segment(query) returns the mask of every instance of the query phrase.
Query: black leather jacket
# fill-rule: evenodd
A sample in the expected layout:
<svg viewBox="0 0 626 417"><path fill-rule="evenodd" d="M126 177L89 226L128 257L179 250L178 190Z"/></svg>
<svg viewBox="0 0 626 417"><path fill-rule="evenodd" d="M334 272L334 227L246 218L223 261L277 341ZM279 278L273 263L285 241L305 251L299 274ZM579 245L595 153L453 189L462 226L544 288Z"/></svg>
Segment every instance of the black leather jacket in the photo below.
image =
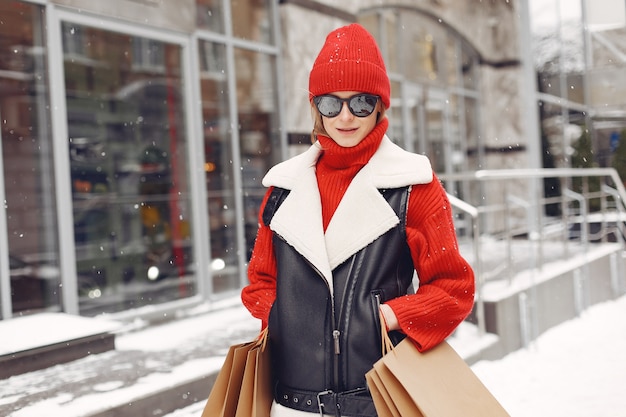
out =
<svg viewBox="0 0 626 417"><path fill-rule="evenodd" d="M379 190L400 219L400 223L382 235L334 269L332 287L314 267L276 233L273 240L277 267L276 298L271 310L268 323L275 379L281 387L312 394L328 391L340 393L356 390L366 391L365 374L382 355L378 304L410 292L414 269L409 249L406 243L405 224L409 187ZM267 226L278 207L290 191L275 187L266 205L262 219ZM317 411L317 403L310 409L303 404L293 404L280 389L275 398L285 406L308 411Z"/></svg>

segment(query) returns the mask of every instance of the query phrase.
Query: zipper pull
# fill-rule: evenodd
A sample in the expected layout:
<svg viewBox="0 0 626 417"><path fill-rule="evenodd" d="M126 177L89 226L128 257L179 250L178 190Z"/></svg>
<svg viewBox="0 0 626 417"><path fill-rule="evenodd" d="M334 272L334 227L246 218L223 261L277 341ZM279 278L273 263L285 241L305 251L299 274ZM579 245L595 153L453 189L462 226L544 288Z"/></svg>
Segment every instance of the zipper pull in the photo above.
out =
<svg viewBox="0 0 626 417"><path fill-rule="evenodd" d="M334 346L335 354L339 355L340 353L340 346L339 341L340 331L338 330L333 330Z"/></svg>

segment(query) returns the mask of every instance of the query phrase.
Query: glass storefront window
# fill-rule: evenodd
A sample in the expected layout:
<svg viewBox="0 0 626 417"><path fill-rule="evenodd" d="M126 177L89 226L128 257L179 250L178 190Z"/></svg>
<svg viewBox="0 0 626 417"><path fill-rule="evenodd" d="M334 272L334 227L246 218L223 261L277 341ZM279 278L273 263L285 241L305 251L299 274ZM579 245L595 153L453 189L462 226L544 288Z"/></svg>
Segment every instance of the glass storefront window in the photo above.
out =
<svg viewBox="0 0 626 417"><path fill-rule="evenodd" d="M271 19L270 14L273 2L270 0L230 0L231 7L233 36L247 40L269 44L273 42L272 32L270 23Z"/></svg>
<svg viewBox="0 0 626 417"><path fill-rule="evenodd" d="M205 151L205 165L211 245L213 292L220 293L236 290L241 287L240 255L237 248L243 247L245 261L249 260L258 226L258 210L266 189L260 183L267 170L281 159L278 131L275 78L275 58L271 55L243 49L235 49L235 66L236 98L230 97L228 93L228 75L225 59L226 49L224 45L200 40L201 62L202 105ZM228 111L230 101L236 99L237 105L239 147L240 155L234 155L232 123ZM239 203L243 209L243 219L238 219L236 207ZM242 190L237 190L235 177L241 175ZM243 221L243 236L239 236L237 226L238 221Z"/></svg>
<svg viewBox="0 0 626 417"><path fill-rule="evenodd" d="M448 35L446 39L446 49L445 53L446 57L446 75L448 84L453 85L457 85L459 76L459 72L458 65L460 61L459 58L459 53L457 40L452 36Z"/></svg>
<svg viewBox="0 0 626 417"><path fill-rule="evenodd" d="M585 93L585 84L588 80L586 75L587 71L584 50L584 35L582 3L559 0L544 1L532 0L530 4L531 20L531 28L533 36L533 54L538 77L538 88L541 93L553 97L539 103L542 143L544 158L549 154L549 160L544 160L545 166L570 167L573 150L572 145L588 128L586 116L581 115L580 107L571 103L584 104L587 100Z"/></svg>
<svg viewBox="0 0 626 417"><path fill-rule="evenodd" d="M45 40L43 36L45 24L44 8L19 1L0 0L0 135L4 170L3 175L6 201L2 208L6 210L9 253L0 255L0 262L8 262L10 271L10 281L12 313L20 313L45 310L57 311L61 310L59 255L56 221L57 215L55 192L47 77Z"/></svg>
<svg viewBox="0 0 626 417"><path fill-rule="evenodd" d="M386 8L368 12L359 18L380 42L380 35L376 29L381 25L386 29L385 37L394 41L385 43L388 57L398 60L392 83L392 106L388 113L392 140L411 151L425 154L429 156L435 170L440 173L451 173L464 171L470 167L479 167L481 157L478 153L480 133L478 126L478 88L477 69L478 55L464 39L427 16L416 12Z"/></svg>
<svg viewBox="0 0 626 417"><path fill-rule="evenodd" d="M196 23L198 27L216 32L223 33L224 31L224 21L222 4L222 0L196 0Z"/></svg>
<svg viewBox="0 0 626 417"><path fill-rule="evenodd" d="M570 144L566 143L563 136L564 120L563 114L564 110L562 106L547 102L540 102L539 105L542 141L544 142L544 153L548 154L553 162L554 167L559 168L568 168L570 164L569 159L572 153Z"/></svg>
<svg viewBox="0 0 626 417"><path fill-rule="evenodd" d="M279 129L276 81L274 76L276 63L274 56L245 49L235 49L237 104L239 124L240 152L243 197L244 225L246 259L250 258L251 253L258 227L258 210L266 189L260 184L263 177L270 167L281 160L279 137Z"/></svg>
<svg viewBox="0 0 626 417"><path fill-rule="evenodd" d="M187 139L182 92L181 46L155 40L107 31L71 23L62 23L64 67L68 123L68 149L70 161L80 311L86 315L116 311L192 296L196 291L195 278L190 268L193 264L192 254L187 164Z"/></svg>
<svg viewBox="0 0 626 417"><path fill-rule="evenodd" d="M466 46L461 46L461 55L460 59L459 64L461 70L462 78L462 85L465 89L472 90L476 90L478 86L477 77L477 64L478 60L477 55Z"/></svg>
<svg viewBox="0 0 626 417"><path fill-rule="evenodd" d="M240 288L240 273L237 252L236 201L234 176L231 121L228 113L230 99L228 95L226 56L226 49L224 45L206 41L199 41L200 58L200 70L205 160L205 174L208 202L209 229L212 262L213 292L219 293Z"/></svg>
<svg viewBox="0 0 626 417"><path fill-rule="evenodd" d="M277 113L276 64L274 55L238 48L234 49L234 69L227 66L227 48L224 44L200 39L199 44L206 183L207 190L211 253L212 291L216 294L240 289L244 272L240 267L249 259L258 227L257 214L265 190L261 183L262 177L271 166L281 160L281 145L279 139L279 123ZM272 44L274 40L271 21L274 4L271 0L229 0L232 27L225 31L220 25L224 24L220 0L196 0L199 26L214 31L232 33L233 37L254 43ZM228 79L232 76L235 82L235 97L230 97ZM234 125L229 109L234 101L238 126ZM238 147L239 154L235 154L233 141L239 139ZM211 19L199 17L209 15Z"/></svg>
<svg viewBox="0 0 626 417"><path fill-rule="evenodd" d="M429 91L425 111L425 120L427 143L427 153L430 157L433 168L436 172L446 172L446 138L444 133L445 123L445 112L446 110L444 101L442 97L434 91Z"/></svg>
<svg viewBox="0 0 626 417"><path fill-rule="evenodd" d="M230 0L232 27L232 33L234 37L260 43L270 44L274 42L271 23L271 13L273 5L271 0ZM196 23L199 28L206 29L214 32L225 33L225 24L223 6L223 0L196 0Z"/></svg>
<svg viewBox="0 0 626 417"><path fill-rule="evenodd" d="M584 29L582 23L582 3L562 0L530 0L531 26L533 38L532 50L536 69L539 75L539 90L548 94L568 99L578 103L584 103L584 78L580 76L571 76L567 74L583 74L586 67L584 55Z"/></svg>
<svg viewBox="0 0 626 417"><path fill-rule="evenodd" d="M409 56L406 63L407 65L406 69L409 79L418 80L437 80L439 70L438 51L438 46L434 35L428 26L418 26L414 25L416 32L413 36L407 39L407 43L413 52Z"/></svg>
<svg viewBox="0 0 626 417"><path fill-rule="evenodd" d="M448 151L449 149L448 166L447 172L460 172L465 170L466 162L466 147L467 143L462 143L462 138L465 138L463 104L459 96L455 94L448 95L446 103L448 108L447 125L446 135L449 143Z"/></svg>
<svg viewBox="0 0 626 417"><path fill-rule="evenodd" d="M458 86L470 90L475 90L477 86L476 77L476 68L477 56L457 38L448 33L446 41L446 61L447 65L446 70L447 84L453 86Z"/></svg>
<svg viewBox="0 0 626 417"><path fill-rule="evenodd" d="M560 66L560 54L559 13L558 0L530 0L529 4L531 19L531 29L533 36L533 40L532 51L536 69L541 72L552 73L558 73Z"/></svg>
<svg viewBox="0 0 626 417"><path fill-rule="evenodd" d="M389 126L387 134L391 140L403 146L403 142L408 138L404 138L403 125L401 124L402 118L402 104L400 100L395 99L392 100L390 108L386 110L386 115L389 120ZM391 97L397 97L401 95L402 84L394 81L390 81L391 91Z"/></svg>
<svg viewBox="0 0 626 417"><path fill-rule="evenodd" d="M468 158L467 164L469 170L478 170L482 168L480 164L482 158L479 154L480 147L479 146L479 136L478 103L475 98L466 97L464 100L464 107L465 139L467 148Z"/></svg>
<svg viewBox="0 0 626 417"><path fill-rule="evenodd" d="M393 12L388 12L383 14L384 27L385 29L386 42L380 45L383 52L388 72L399 72L403 66L403 55L399 53L398 48L390 47L388 46L397 45L400 40L400 36L399 34L402 29L398 22L399 19L397 14ZM376 32L371 32L375 37L378 30L378 24L376 24L371 27L376 28ZM379 35L377 39L381 39Z"/></svg>

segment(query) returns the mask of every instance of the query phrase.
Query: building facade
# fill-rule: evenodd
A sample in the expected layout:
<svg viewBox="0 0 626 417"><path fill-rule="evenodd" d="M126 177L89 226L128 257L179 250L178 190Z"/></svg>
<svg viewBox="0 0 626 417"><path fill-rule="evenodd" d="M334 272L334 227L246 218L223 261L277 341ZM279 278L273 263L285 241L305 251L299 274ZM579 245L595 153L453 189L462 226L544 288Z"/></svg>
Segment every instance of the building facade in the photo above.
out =
<svg viewBox="0 0 626 417"><path fill-rule="evenodd" d="M484 169L533 168L569 165L572 143L586 131L592 135L599 166L610 166L612 153L626 124L625 2L617 0L609 17L594 14L604 1L524 0L513 1L395 0L352 0L339 3L325 0L112 0L104 3L85 0L0 0L0 196L6 205L0 216L0 317L4 319L47 310L90 316L106 313L137 315L168 311L219 300L237 294L246 281L246 268L256 232L258 207L264 194L261 179L270 166L305 149L310 143L311 110L308 101L308 72L328 32L345 23L360 22L377 37L392 81L389 137L406 149L428 155L441 177ZM472 203L500 197L498 190L474 190L454 180L445 180L446 191Z"/></svg>

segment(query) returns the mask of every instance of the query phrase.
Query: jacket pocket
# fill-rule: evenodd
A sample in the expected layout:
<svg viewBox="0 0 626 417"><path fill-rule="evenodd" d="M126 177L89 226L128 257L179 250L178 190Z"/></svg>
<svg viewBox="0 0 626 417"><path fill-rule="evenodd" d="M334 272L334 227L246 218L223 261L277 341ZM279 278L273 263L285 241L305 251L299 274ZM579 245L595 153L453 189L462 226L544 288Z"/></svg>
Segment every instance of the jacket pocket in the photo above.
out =
<svg viewBox="0 0 626 417"><path fill-rule="evenodd" d="M377 289L370 292L372 308L373 321L376 325L377 334L380 334L381 321L380 318L380 305L385 302L383 290Z"/></svg>
<svg viewBox="0 0 626 417"><path fill-rule="evenodd" d="M380 309L380 305L387 301L385 294L383 289L377 289L370 292L371 296L371 300L373 312L373 317L376 324L375 333L376 331L378 342L382 345L381 328ZM389 336L395 346L407 336L400 331L394 330L389 332Z"/></svg>

